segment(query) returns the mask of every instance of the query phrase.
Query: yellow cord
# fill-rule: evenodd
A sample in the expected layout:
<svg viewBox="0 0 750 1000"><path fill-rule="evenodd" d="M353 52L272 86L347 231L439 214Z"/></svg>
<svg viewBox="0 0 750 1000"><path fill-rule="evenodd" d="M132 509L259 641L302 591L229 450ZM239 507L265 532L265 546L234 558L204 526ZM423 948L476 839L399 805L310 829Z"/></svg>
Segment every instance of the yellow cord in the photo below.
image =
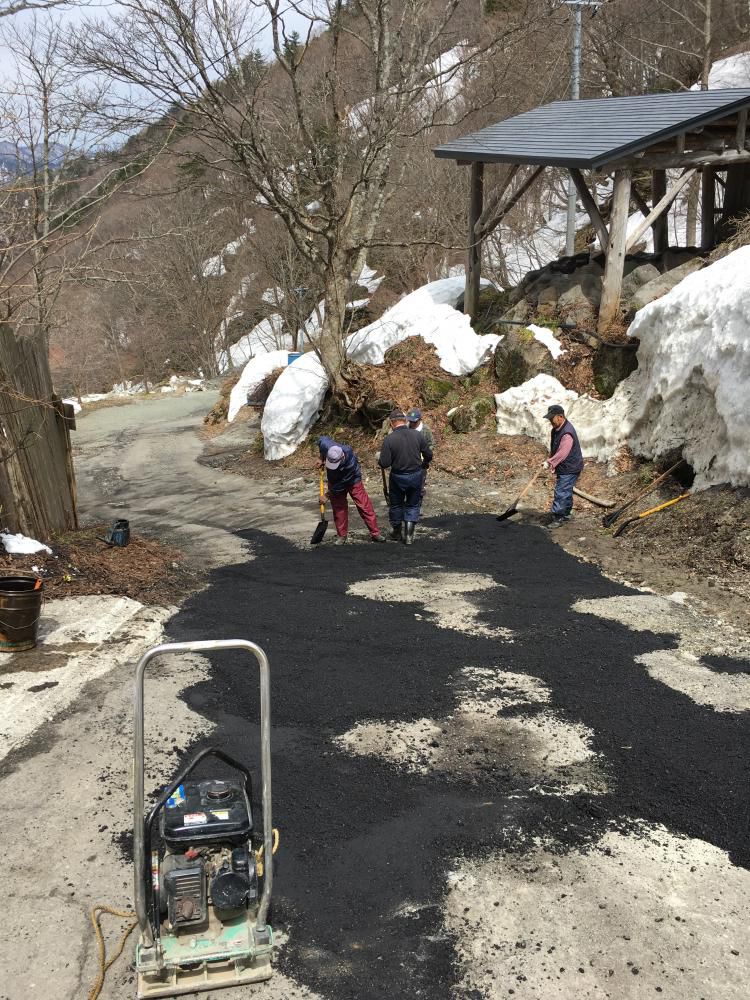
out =
<svg viewBox="0 0 750 1000"><path fill-rule="evenodd" d="M88 1000L97 1000L103 987L106 974L109 969L120 956L123 951L128 938L138 923L135 913L128 911L122 911L103 905L95 905L90 912L90 919L96 936L99 967L98 975L88 995ZM106 946L99 920L102 913L106 913L114 916L132 921L126 929L114 954L107 959L106 954Z"/></svg>
<svg viewBox="0 0 750 1000"><path fill-rule="evenodd" d="M263 845L255 852L257 873L259 877L263 877L264 871L264 863L263 861L264 849ZM272 832L273 834L272 854L276 854L279 844L280 837L278 828L274 828Z"/></svg>

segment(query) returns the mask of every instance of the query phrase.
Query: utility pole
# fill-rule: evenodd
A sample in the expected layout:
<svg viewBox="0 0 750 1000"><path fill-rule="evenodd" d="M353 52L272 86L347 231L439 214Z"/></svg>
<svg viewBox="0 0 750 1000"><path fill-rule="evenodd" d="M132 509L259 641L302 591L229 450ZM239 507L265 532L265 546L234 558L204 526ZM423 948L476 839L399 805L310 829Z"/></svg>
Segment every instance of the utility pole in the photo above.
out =
<svg viewBox="0 0 750 1000"><path fill-rule="evenodd" d="M584 7L593 8L596 12L604 0L563 0L563 3L571 9L573 16L571 63L570 100L576 100L580 99L580 86L582 43L582 11ZM566 256L572 256L574 252L575 240L576 201L577 197L575 185L571 176L568 180L568 196L566 246Z"/></svg>

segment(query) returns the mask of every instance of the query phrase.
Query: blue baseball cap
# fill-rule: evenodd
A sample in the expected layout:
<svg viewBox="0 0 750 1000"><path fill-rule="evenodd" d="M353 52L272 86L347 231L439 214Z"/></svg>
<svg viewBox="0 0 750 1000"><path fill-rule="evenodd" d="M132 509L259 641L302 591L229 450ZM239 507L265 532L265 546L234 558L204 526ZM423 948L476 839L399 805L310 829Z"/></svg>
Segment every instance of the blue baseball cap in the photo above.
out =
<svg viewBox="0 0 750 1000"><path fill-rule="evenodd" d="M407 420L410 422L418 422L421 420L422 416L421 410L417 408L413 408L407 412Z"/></svg>
<svg viewBox="0 0 750 1000"><path fill-rule="evenodd" d="M344 453L342 448L337 445L333 445L328 450L325 462L326 469L334 470L338 469L344 460Z"/></svg>

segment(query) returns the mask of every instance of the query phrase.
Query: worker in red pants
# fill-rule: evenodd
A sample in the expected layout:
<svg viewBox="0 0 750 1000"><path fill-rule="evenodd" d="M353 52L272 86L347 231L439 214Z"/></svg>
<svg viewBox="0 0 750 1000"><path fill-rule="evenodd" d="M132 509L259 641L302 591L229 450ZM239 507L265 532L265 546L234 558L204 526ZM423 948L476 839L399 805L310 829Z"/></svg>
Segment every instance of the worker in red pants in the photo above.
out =
<svg viewBox="0 0 750 1000"><path fill-rule="evenodd" d="M345 544L348 539L348 496L350 496L370 533L371 541L381 543L387 541L381 534L372 502L363 484L360 464L356 454L350 446L339 444L329 437L321 436L318 441L322 465L326 468L328 489L337 535L335 544Z"/></svg>

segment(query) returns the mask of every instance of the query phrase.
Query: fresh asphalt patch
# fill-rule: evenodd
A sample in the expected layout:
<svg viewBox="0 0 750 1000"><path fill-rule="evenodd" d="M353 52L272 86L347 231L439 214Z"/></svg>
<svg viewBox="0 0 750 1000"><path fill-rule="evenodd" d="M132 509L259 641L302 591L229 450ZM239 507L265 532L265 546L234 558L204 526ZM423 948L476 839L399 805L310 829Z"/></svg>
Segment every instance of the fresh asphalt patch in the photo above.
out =
<svg viewBox="0 0 750 1000"><path fill-rule="evenodd" d="M270 533L243 532L255 555L251 561L214 570L208 588L190 598L166 628L172 640L247 637L265 648L271 663L274 825L281 829L273 919L290 933L279 960L284 971L326 998L478 998L485 995L462 984L455 938L443 917L448 881L456 862L532 851L541 843L561 856L586 850L608 831L635 832L644 823L707 842L727 852L733 864L749 867L750 797L747 765L750 713L714 711L652 677L637 658L648 652L677 649L677 635L667 631L634 630L619 622L571 610L574 603L635 594L564 551L537 527L476 515L432 518L413 546L365 544L303 550ZM481 726L463 742L454 735L438 766L404 766L397 756L350 752L342 737L370 724L379 724L379 741L409 732L429 733L427 748L437 749L460 705L468 677L486 677L527 675L539 702L521 706L498 697L497 718L539 721L545 713L589 736L591 756L606 784L570 793L552 771L547 779L520 763L510 744L483 740ZM253 766L259 788L257 670L248 657L235 653L211 657L211 677L184 692L188 706L216 724L214 742ZM449 598L462 574L496 583L469 586L469 626L452 627ZM443 573L454 588L434 599L415 583L398 589L393 580L432 580L437 593ZM719 656L706 666L723 671L747 669L747 662ZM504 907L501 898L486 900L486 907Z"/></svg>

